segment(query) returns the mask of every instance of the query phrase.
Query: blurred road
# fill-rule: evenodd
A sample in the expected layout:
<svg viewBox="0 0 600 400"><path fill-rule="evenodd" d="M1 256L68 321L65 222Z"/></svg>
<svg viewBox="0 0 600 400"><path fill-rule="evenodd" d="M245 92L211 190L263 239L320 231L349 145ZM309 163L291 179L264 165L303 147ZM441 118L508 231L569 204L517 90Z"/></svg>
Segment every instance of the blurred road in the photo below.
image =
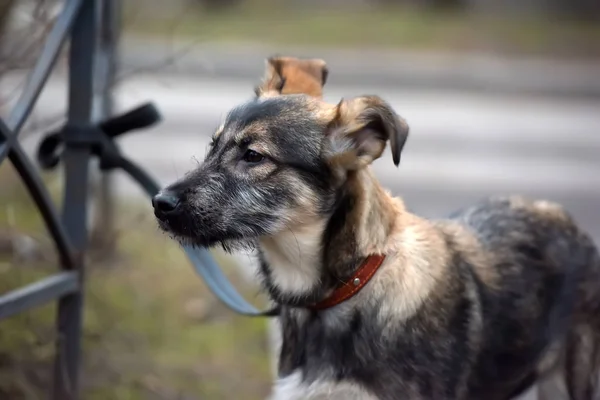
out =
<svg viewBox="0 0 600 400"><path fill-rule="evenodd" d="M529 196L546 198L562 202L600 242L600 126L600 101L486 95L443 91L408 90L391 87L375 92L391 103L412 127L399 169L394 167L389 154L374 163L374 167L383 184L395 194L403 196L407 204L414 212L431 217L440 216L489 194L521 193ZM204 157L209 138L224 113L233 106L251 97L254 81L212 80L160 75L137 76L119 87L118 110L124 110L149 99L156 102L164 116L164 122L148 131L134 133L120 140L122 150L151 171L164 185L182 175ZM38 122L60 114L64 106L65 90L60 78L52 81L42 96L35 115ZM326 87L326 99L337 102L341 97L372 93L369 87L333 86ZM126 194L136 194L140 191L121 175L118 179L119 190ZM28 151L35 148L35 135L23 141Z"/></svg>
<svg viewBox="0 0 600 400"><path fill-rule="evenodd" d="M407 119L411 127L411 133L398 169L393 166L389 152L374 164L377 175L394 194L403 196L409 208L421 215L432 217L440 216L489 194L517 193L559 201L600 241L600 101L525 97L445 91L389 88L376 91ZM118 109L123 110L148 100L155 100L164 116L164 122L151 130L134 133L120 140L122 150L150 171L164 184L171 182L196 165L204 156L210 135L228 109L252 96L253 80L224 80L168 75L138 75L120 86L118 93ZM65 104L64 82L59 78L50 82L39 102L34 121L46 121L60 114ZM373 93L372 88L346 85L331 85L326 88L326 99L337 102L341 97ZM124 195L137 195L141 193L126 177L118 174L118 191ZM21 141L29 152L35 150L37 135L32 135Z"/></svg>
<svg viewBox="0 0 600 400"><path fill-rule="evenodd" d="M415 88L470 90L497 93L533 93L551 96L600 98L600 63L596 60L501 55L492 52L423 50L368 48L346 48L285 46L285 54L308 58L317 57L325 59L331 72L328 85L346 85L360 82L372 88L388 87L392 85ZM282 53L281 47L262 43L212 43L199 40L151 40L133 36L125 36L123 42L121 62L123 70L155 70L197 78L240 79L255 79L263 73L265 56Z"/></svg>

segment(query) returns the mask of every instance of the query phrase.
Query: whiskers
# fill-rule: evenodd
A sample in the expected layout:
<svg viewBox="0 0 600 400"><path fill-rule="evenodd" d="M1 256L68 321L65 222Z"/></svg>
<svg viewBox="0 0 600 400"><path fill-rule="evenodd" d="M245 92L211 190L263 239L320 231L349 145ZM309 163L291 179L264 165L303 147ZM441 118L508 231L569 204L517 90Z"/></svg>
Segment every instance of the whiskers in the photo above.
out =
<svg viewBox="0 0 600 400"><path fill-rule="evenodd" d="M243 238L241 239L230 239L222 240L218 243L226 253L230 254L238 252L253 252L257 249L258 245L256 238Z"/></svg>

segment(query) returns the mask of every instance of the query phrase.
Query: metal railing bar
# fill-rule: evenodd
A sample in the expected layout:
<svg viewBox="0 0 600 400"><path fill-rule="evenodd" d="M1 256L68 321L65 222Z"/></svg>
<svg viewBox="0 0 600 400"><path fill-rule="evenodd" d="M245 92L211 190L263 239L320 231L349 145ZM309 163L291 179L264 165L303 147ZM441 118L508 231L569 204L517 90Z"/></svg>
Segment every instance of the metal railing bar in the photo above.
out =
<svg viewBox="0 0 600 400"><path fill-rule="evenodd" d="M77 272L61 272L25 286L0 296L0 320L42 305L79 290L79 281Z"/></svg>
<svg viewBox="0 0 600 400"><path fill-rule="evenodd" d="M84 0L68 0L49 34L42 51L32 71L29 76L25 87L19 99L13 109L8 120L7 124L15 136L18 134L31 112L55 64L61 49L69 34L72 26L76 19L81 6ZM1 144L0 146L0 154L2 153Z"/></svg>
<svg viewBox="0 0 600 400"><path fill-rule="evenodd" d="M39 210L46 225L55 243L63 269L75 269L74 251L70 240L64 228L61 223L58 213L45 186L35 168L24 152L19 143L14 142L9 152L9 157L14 167L20 176Z"/></svg>
<svg viewBox="0 0 600 400"><path fill-rule="evenodd" d="M85 0L71 31L69 63L68 117L67 126L89 128L97 122L95 112L95 68L99 29L102 17L101 8L102 0ZM77 134L76 130L64 131L66 147L63 154L65 182L61 221L77 253L76 266L82 282L85 278L85 252L88 240L87 224L89 173L91 150L90 146L69 146L69 136ZM75 400L79 398L79 369L81 334L82 328L84 295L81 291L64 297L59 301L57 324L59 334L54 369L54 385L52 397L55 400Z"/></svg>
<svg viewBox="0 0 600 400"><path fill-rule="evenodd" d="M16 137L11 131L6 124L4 120L0 116L0 165L2 164L14 142Z"/></svg>

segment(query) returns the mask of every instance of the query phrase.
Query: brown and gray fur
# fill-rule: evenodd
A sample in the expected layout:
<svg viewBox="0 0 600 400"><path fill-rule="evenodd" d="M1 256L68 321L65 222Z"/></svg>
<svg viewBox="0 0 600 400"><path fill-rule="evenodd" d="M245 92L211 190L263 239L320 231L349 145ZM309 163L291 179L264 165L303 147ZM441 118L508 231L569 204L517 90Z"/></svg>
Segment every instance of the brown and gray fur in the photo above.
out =
<svg viewBox="0 0 600 400"><path fill-rule="evenodd" d="M377 181L369 165L382 154L389 141L396 166L408 134L408 125L378 96L362 96L331 105L310 94L269 95L255 98L231 110L216 133L202 165L159 193L153 201L160 227L181 242L206 247L220 245L229 250L250 246L257 249L263 286L279 306L282 337L278 380L272 395L272 400L337 399L395 400L400 399L509 399L535 384L562 382L571 400L597 399L597 379L600 367L600 257L591 239L561 206L547 201L525 199L517 196L489 198L440 220L427 220L409 212L400 198L392 197ZM312 311L307 306L325 297L355 272L367 255L383 252L387 258L372 280L354 297L328 310ZM549 399L561 398L554 389Z"/></svg>
<svg viewBox="0 0 600 400"><path fill-rule="evenodd" d="M304 59L293 57L274 56L266 59L266 70L263 80L260 85L255 88L255 95L262 97L274 95L299 94L306 94L310 96L321 98L323 86L326 84L328 76L328 70L325 60L313 58L309 59Z"/></svg>

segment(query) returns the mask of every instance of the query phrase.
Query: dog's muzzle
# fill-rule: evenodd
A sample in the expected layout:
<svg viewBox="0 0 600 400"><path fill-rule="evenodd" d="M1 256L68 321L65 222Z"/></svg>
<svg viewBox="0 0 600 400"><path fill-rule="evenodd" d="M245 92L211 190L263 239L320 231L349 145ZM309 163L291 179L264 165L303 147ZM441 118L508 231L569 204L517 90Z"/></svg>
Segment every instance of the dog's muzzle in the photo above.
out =
<svg viewBox="0 0 600 400"><path fill-rule="evenodd" d="M154 213L157 218L163 222L176 215L179 213L180 200L178 196L171 192L167 191L162 191L153 197L152 201L152 205L154 209Z"/></svg>

